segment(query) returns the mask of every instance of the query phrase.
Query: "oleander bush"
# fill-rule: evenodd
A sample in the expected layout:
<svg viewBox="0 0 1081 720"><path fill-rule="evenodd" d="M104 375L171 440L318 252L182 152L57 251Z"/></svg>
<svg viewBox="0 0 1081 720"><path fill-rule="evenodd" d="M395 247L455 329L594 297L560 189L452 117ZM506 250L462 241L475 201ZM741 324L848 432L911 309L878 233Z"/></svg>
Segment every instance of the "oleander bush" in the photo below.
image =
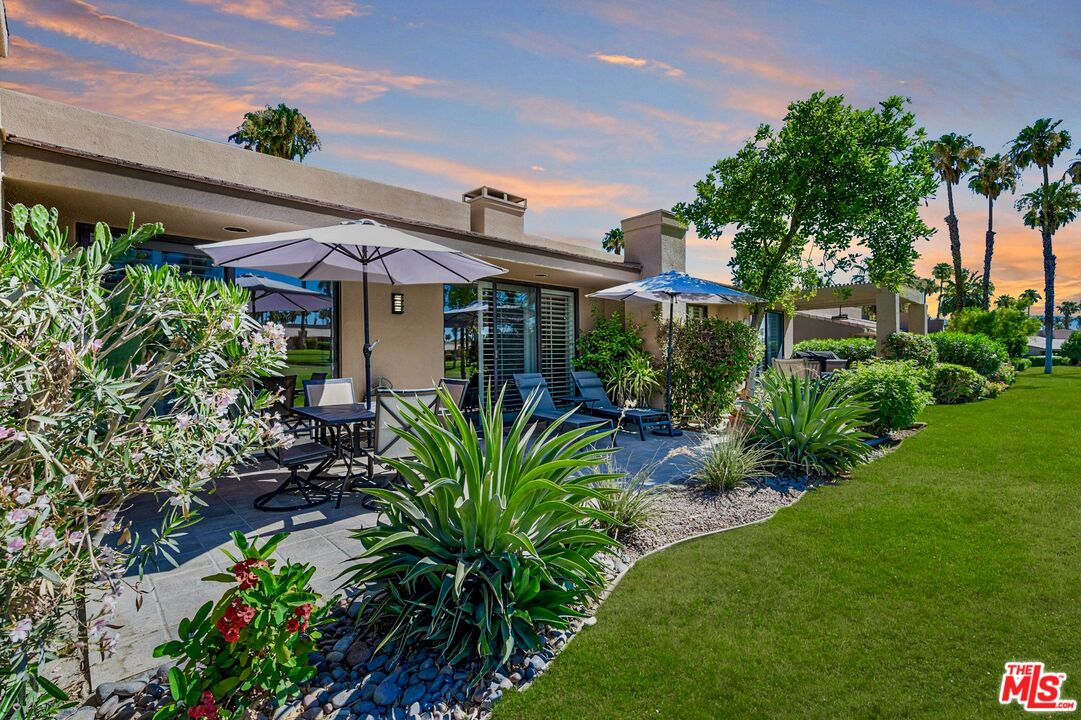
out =
<svg viewBox="0 0 1081 720"><path fill-rule="evenodd" d="M394 488L364 490L375 498L379 514L376 525L352 533L363 549L341 577L365 591L356 621L388 628L383 644L397 639L397 651L425 642L450 663L477 660L480 674L503 664L514 652L539 650L544 628L566 628L570 619L581 616L582 604L595 598L604 581L597 556L617 543L593 524L609 525L615 521L596 506L612 491L596 485L619 476L597 470L611 455L608 434L581 428L561 432L558 419L541 432L529 420L538 398L531 395L505 434L502 416L502 394L495 402L489 397L478 417L485 443L445 391L440 391L445 414L406 401L402 413L409 429L396 429L416 459L384 459L401 476Z"/></svg>
<svg viewBox="0 0 1081 720"><path fill-rule="evenodd" d="M747 404L746 421L750 427L747 441L769 451L772 468L777 474L829 478L844 474L868 458L871 449L864 441L872 437L862 429L872 418L871 408L843 386L813 378L787 377L771 369L762 378L762 397Z"/></svg>
<svg viewBox="0 0 1081 720"><path fill-rule="evenodd" d="M201 494L257 449L286 442L270 418L261 415L271 399L251 392L249 377L276 373L283 367L285 338L280 326L258 326L247 313L248 291L224 283L185 276L175 267L127 266L118 271L112 264L125 250L162 232L161 225L142 225L114 238L107 225L99 223L88 248L70 243L54 209L13 205L8 216L11 231L0 244L0 547L5 552L0 574L0 718L53 718L67 694L87 691L91 653L112 654L121 631L111 618L119 599L145 565L175 547L171 534L197 521ZM118 513L138 495L151 493L161 498L162 527L152 538L140 537L118 521ZM46 664L58 655L80 659L85 685L61 688L47 675Z"/></svg>
<svg viewBox="0 0 1081 720"><path fill-rule="evenodd" d="M919 367L912 361L878 361L858 364L849 369L834 372L833 382L870 406L871 412L868 427L873 434L881 435L909 427L917 421L925 406L933 402L932 394L923 388L924 376L927 371Z"/></svg>
<svg viewBox="0 0 1081 720"><path fill-rule="evenodd" d="M957 404L971 402L979 399L985 395L987 382L986 378L973 369L962 365L947 363L939 363L934 369L933 393L936 404Z"/></svg>
<svg viewBox="0 0 1081 720"><path fill-rule="evenodd" d="M793 347L793 352L808 351L834 352L837 356L854 362L872 359L876 356L876 340L872 338L843 338L841 339L809 339L796 343Z"/></svg>
<svg viewBox="0 0 1081 720"><path fill-rule="evenodd" d="M731 411L740 389L747 381L751 368L762 358L764 350L756 330L746 323L709 317L676 321L673 330L672 376L672 411L675 419L710 427L718 426L724 416ZM658 321L657 342L664 348L667 343L668 321Z"/></svg>
<svg viewBox="0 0 1081 720"><path fill-rule="evenodd" d="M1009 356L1001 344L982 334L971 334L960 332L948 331L929 335L936 347L940 363L960 365L973 369L981 375L987 377L998 371L1003 362L1008 362Z"/></svg>
<svg viewBox="0 0 1081 720"><path fill-rule="evenodd" d="M1065 340L1059 352L1064 357L1068 359L1071 365L1076 365L1081 364L1081 332L1075 331Z"/></svg>
<svg viewBox="0 0 1081 720"><path fill-rule="evenodd" d="M154 657L169 657L177 663L168 672L171 699L155 713L154 720L180 717L231 720L272 714L273 708L299 692L299 686L313 677L317 669L309 658L320 636L319 626L327 621L328 607L309 586L316 567L291 561L278 568L272 554L288 533L278 533L260 544L252 544L238 531L231 533L238 553L224 552L232 564L228 573L213 574L203 580L232 584L217 602L207 602L189 619L180 620L176 639L156 647Z"/></svg>
<svg viewBox="0 0 1081 720"><path fill-rule="evenodd" d="M929 336L905 332L898 332L890 335L886 340L884 348L884 357L893 360L909 361L922 368L931 368L938 360L938 354L936 346Z"/></svg>

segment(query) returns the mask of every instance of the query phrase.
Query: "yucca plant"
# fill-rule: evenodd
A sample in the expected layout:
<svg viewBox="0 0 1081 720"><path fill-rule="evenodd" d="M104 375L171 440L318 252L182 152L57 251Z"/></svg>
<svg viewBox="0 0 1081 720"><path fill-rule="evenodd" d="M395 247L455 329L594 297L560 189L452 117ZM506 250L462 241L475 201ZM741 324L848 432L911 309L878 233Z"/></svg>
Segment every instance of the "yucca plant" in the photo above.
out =
<svg viewBox="0 0 1081 720"><path fill-rule="evenodd" d="M604 583L596 555L617 543L591 525L612 521L596 505L608 492L595 486L614 475L595 471L608 457L607 434L584 428L561 432L558 419L539 433L529 420L538 398L530 397L504 437L502 395L494 402L489 397L479 416L484 442L447 393L440 391L444 415L418 404L404 403L403 414L409 429L396 431L411 448L414 459L384 459L401 477L392 488L365 490L375 497L381 515L376 525L353 533L364 549L341 576L364 591L357 622L388 623L382 645L396 639L398 651L422 641L431 645L449 662L478 661L476 678L506 661L514 652L539 650L542 628L565 628Z"/></svg>
<svg viewBox="0 0 1081 720"><path fill-rule="evenodd" d="M631 352L617 370L608 388L615 393L617 400L621 405L635 407L648 405L650 397L660 387L661 373L654 363L653 359L647 352Z"/></svg>
<svg viewBox="0 0 1081 720"><path fill-rule="evenodd" d="M747 405L747 421L750 427L748 438L751 442L770 451L776 471L782 474L795 474L816 477L834 477L847 471L867 458L872 449L863 441L872 437L861 429L870 419L871 409L855 395L837 383L831 384L815 378L788 377L771 370L762 377L762 398Z"/></svg>

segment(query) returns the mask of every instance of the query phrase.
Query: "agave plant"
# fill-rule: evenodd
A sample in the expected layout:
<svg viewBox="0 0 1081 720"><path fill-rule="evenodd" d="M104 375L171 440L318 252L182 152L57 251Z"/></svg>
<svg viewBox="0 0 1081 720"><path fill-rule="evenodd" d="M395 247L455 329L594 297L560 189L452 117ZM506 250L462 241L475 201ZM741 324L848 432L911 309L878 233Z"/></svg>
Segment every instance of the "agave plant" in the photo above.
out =
<svg viewBox="0 0 1081 720"><path fill-rule="evenodd" d="M747 418L750 428L748 439L755 444L770 449L776 469L783 474L796 474L814 477L832 477L842 474L867 458L871 449L864 441L872 436L860 429L869 421L871 409L856 396L838 384L827 383L815 378L787 377L773 370L763 375L762 396L747 406Z"/></svg>
<svg viewBox="0 0 1081 720"><path fill-rule="evenodd" d="M613 520L596 506L609 492L596 486L614 475L596 471L612 451L600 446L607 435L580 428L561 433L559 420L540 432L528 421L538 399L531 396L505 435L501 396L493 403L490 396L479 417L484 443L447 393L440 391L444 415L422 405L405 403L402 413L410 429L395 431L409 444L414 459L384 459L401 477L393 488L365 490L375 497L381 514L377 525L352 533L364 549L340 577L365 591L357 622L389 623L382 645L396 639L398 650L421 641L431 644L449 662L478 660L480 675L506 661L516 650L533 651L540 647L542 628L565 628L604 583L596 555L617 543L591 525Z"/></svg>
<svg viewBox="0 0 1081 720"><path fill-rule="evenodd" d="M649 353L638 351L629 354L623 363L618 369L615 376L610 384L610 389L614 391L618 401L621 405L635 407L648 405L650 397L660 386L661 373L655 365Z"/></svg>

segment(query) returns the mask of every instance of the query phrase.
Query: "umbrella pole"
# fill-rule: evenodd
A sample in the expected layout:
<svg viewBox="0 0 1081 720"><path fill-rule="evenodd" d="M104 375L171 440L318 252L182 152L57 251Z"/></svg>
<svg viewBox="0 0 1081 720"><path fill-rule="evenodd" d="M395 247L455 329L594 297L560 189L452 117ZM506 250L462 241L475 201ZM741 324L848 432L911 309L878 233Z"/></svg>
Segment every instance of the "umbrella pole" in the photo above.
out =
<svg viewBox="0 0 1081 720"><path fill-rule="evenodd" d="M671 384L672 362L673 335L674 313L674 302L675 294L670 294L670 303L667 356L666 371L666 387L665 410L669 418L667 430L663 431L654 430L654 434L665 435L671 437L682 435L682 431L675 428L672 422L671 403Z"/></svg>
<svg viewBox="0 0 1081 720"><path fill-rule="evenodd" d="M365 363L365 390L364 395L365 403L370 402L371 378L371 361L372 349L370 341L369 304L369 295L367 267L365 263L363 270L362 280L363 306L364 341L363 352Z"/></svg>

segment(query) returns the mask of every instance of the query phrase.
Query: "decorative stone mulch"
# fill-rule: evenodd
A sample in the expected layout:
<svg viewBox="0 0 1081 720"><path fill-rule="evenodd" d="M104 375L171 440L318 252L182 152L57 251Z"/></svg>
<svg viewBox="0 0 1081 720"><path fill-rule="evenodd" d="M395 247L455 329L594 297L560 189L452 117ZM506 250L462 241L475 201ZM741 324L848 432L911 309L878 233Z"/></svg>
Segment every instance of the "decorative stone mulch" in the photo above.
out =
<svg viewBox="0 0 1081 720"><path fill-rule="evenodd" d="M596 623L592 607L585 610L590 617L574 622L568 630L548 632L543 650L530 656L515 654L505 666L471 686L471 666L451 666L423 647L395 661L393 645L374 654L379 638L356 628L354 621L356 605L343 600L327 626L315 657L318 673L301 695L264 720L480 720L488 716L491 707L506 691L524 689L541 673L582 626ZM658 513L651 525L626 538L620 552L601 558L610 584L620 577L635 560L648 553L684 539L764 520L781 508L793 504L807 488L807 483L790 480L769 479L720 495L690 484L669 484L658 502ZM161 699L167 694L166 665L153 672L126 682L101 685L85 706L67 715L67 720L149 720Z"/></svg>

